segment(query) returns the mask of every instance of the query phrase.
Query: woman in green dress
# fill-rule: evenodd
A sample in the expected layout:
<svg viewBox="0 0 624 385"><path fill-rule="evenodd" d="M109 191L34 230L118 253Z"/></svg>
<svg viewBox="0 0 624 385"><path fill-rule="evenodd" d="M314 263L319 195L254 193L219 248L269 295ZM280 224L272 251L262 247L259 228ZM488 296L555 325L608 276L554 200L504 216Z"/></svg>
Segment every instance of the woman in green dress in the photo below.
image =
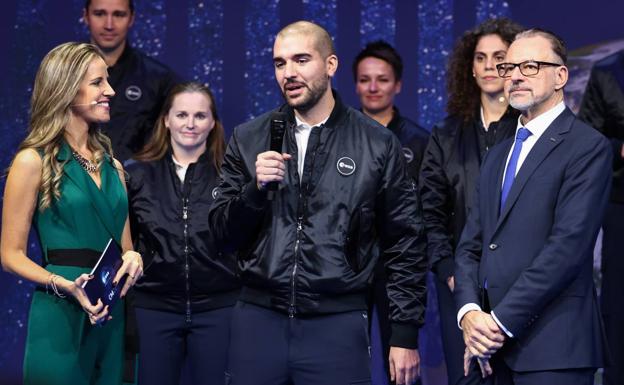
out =
<svg viewBox="0 0 624 385"><path fill-rule="evenodd" d="M143 273L141 256L132 250L128 218L128 206L122 167L113 157L109 139L99 132L96 123L109 121L109 101L114 92L107 81L107 67L96 46L82 43L66 43L55 48L45 56L37 73L32 95L29 134L21 144L9 170L5 188L0 246L1 263L4 269L37 284L30 310L24 364L24 384L120 384L122 379L124 314L122 299L110 309L99 300L95 305L89 302L82 285L92 278L90 271L111 238L121 246L123 263L113 281L116 285L127 273L127 278L120 292L122 297ZM37 229L43 253L43 268L27 256L27 242L31 224Z"/></svg>

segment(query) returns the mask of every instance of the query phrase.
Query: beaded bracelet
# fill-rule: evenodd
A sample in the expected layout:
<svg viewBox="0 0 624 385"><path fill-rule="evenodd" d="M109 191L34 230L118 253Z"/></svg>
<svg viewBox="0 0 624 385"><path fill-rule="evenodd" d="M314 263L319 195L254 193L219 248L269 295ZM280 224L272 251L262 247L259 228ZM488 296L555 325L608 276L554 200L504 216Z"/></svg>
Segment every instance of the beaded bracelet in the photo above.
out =
<svg viewBox="0 0 624 385"><path fill-rule="evenodd" d="M60 298L65 298L66 296L62 293L59 290L56 281L57 279L61 278L60 276L55 274L51 274L46 285L46 292L48 292L48 287L52 287L51 288L54 294Z"/></svg>

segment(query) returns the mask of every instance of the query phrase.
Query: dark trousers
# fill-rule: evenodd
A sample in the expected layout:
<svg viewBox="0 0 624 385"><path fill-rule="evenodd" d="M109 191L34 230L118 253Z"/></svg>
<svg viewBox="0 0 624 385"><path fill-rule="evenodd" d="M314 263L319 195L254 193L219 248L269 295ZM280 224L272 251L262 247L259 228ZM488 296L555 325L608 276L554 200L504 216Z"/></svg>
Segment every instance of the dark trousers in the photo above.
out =
<svg viewBox="0 0 624 385"><path fill-rule="evenodd" d="M285 314L239 301L235 307L232 316L231 335L227 379L226 384L238 385L331 385L370 384L370 363L367 312L357 311L303 318L290 318Z"/></svg>
<svg viewBox="0 0 624 385"><path fill-rule="evenodd" d="M484 383L488 385L594 385L594 378L595 368L572 369L528 372L516 372L511 370L504 362L501 358L496 356L492 357L491 363L493 371L492 375L486 378ZM472 367L472 372L479 372L478 366L474 360Z"/></svg>
<svg viewBox="0 0 624 385"><path fill-rule="evenodd" d="M463 359L465 348L462 332L457 325L457 309L451 292L447 284L442 282L435 276L436 289L437 289L442 339L445 358L447 369L448 385L475 385L484 383L479 372L471 371L468 376L464 376L463 371Z"/></svg>
<svg viewBox="0 0 624 385"><path fill-rule="evenodd" d="M624 282L622 278L624 271L624 204L610 203L603 222L602 265L601 307L610 354L611 364L604 369L604 385L619 385L624 384L624 306L622 306L622 298L624 298Z"/></svg>
<svg viewBox="0 0 624 385"><path fill-rule="evenodd" d="M223 384L228 350L229 335L232 307L191 314L191 322L187 322L185 314L174 313L141 308L135 308L138 328L140 352L139 356L139 372L138 383L146 385L179 385L184 365L188 367L189 382L195 385L202 384L208 385Z"/></svg>

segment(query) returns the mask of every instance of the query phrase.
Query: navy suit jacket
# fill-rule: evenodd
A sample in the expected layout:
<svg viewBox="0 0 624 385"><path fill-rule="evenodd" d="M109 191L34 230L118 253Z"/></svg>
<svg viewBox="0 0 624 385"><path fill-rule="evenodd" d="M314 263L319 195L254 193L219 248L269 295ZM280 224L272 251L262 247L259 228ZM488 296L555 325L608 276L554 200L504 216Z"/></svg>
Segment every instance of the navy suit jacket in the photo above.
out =
<svg viewBox="0 0 624 385"><path fill-rule="evenodd" d="M456 257L456 282L455 297L458 309L469 302L483 305L481 291L486 279L489 303L497 318L515 337L506 341L499 353L511 369L517 371L549 370L604 366L603 331L593 281L593 247L608 199L611 178L610 169L612 154L608 140L598 132L578 119L567 107L550 125L532 148L517 174L504 206L499 211L502 180L507 157L513 142L513 137L492 148L484 160L475 195L475 201L462 234Z"/></svg>

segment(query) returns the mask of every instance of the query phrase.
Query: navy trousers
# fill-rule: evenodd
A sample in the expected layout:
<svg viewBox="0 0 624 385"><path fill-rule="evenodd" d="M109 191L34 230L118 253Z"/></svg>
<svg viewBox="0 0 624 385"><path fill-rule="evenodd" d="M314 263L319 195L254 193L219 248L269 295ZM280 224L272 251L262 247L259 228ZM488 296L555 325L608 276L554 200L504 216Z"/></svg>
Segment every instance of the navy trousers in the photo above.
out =
<svg viewBox="0 0 624 385"><path fill-rule="evenodd" d="M232 307L223 308L192 314L191 321L187 322L185 314L167 312L135 307L139 338L139 369L138 384L143 385L179 385L182 375L182 370L186 366L188 378L188 383L195 385L206 385L223 384L227 358Z"/></svg>
<svg viewBox="0 0 624 385"><path fill-rule="evenodd" d="M491 385L594 385L594 378L595 368L589 368L526 372L516 372L511 370L505 363L501 357L494 355L491 361L491 365L493 370L493 374L485 379L484 384ZM480 372L476 361L473 361L471 369L475 372Z"/></svg>
<svg viewBox="0 0 624 385"><path fill-rule="evenodd" d="M331 385L370 384L370 355L367 311L357 311L303 318L290 318L285 314L247 303L240 302L233 308L228 368L226 375L226 385Z"/></svg>

